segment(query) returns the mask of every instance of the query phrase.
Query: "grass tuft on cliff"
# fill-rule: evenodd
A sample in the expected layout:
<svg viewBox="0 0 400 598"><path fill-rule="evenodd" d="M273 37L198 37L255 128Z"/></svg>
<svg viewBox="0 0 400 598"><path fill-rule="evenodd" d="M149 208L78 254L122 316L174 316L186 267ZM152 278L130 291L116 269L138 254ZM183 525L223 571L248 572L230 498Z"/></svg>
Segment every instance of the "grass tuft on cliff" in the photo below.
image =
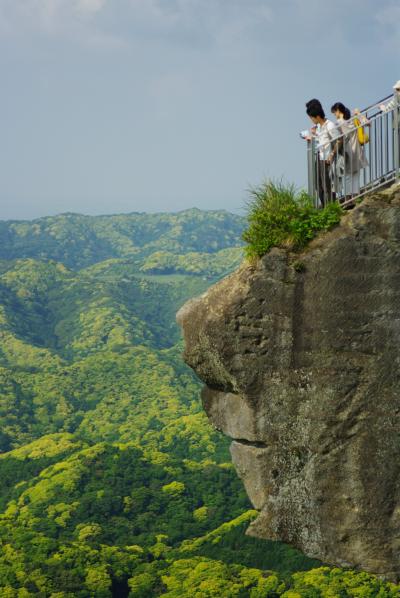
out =
<svg viewBox="0 0 400 598"><path fill-rule="evenodd" d="M339 204L335 202L329 203L324 209L316 209L313 204L313 200L306 192L297 190L293 185L289 185L282 182L267 181L251 190L247 217L248 227L241 236L246 243L245 253L248 258L255 258L263 256L273 247L288 247L295 251L301 250L321 231L326 231L339 223L343 211Z"/></svg>

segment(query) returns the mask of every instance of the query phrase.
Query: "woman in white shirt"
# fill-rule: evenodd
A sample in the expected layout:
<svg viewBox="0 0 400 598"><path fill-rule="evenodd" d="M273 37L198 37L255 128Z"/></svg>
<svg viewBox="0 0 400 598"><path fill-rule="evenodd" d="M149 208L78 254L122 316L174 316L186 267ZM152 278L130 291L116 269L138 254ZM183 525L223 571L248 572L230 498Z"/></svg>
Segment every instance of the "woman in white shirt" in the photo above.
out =
<svg viewBox="0 0 400 598"><path fill-rule="evenodd" d="M344 157L344 169L343 192L342 201L349 201L360 193L360 173L361 169L369 165L365 155L364 150L358 139L357 128L355 125L349 109L344 106L341 102L337 102L332 106L331 111L336 117L339 130L342 136L338 140L328 159L331 163L339 153Z"/></svg>

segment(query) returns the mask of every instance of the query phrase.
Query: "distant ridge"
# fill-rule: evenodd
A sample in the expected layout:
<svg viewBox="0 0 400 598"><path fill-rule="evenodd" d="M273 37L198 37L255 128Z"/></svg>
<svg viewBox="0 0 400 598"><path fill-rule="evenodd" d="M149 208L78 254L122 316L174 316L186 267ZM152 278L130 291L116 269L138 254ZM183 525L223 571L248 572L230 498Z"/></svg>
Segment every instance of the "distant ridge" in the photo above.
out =
<svg viewBox="0 0 400 598"><path fill-rule="evenodd" d="M197 208L190 208L177 212L153 213L136 213L115 215L93 216L71 213L43 217L33 220L15 221L0 221L0 259L19 259L23 258L44 259L52 259L74 269L80 269L108 259L125 258L142 261L146 257L157 251L165 251L175 254L184 254L191 252L214 253L224 249L242 246L241 236L245 225L245 218L223 210L201 210Z"/></svg>
<svg viewBox="0 0 400 598"><path fill-rule="evenodd" d="M170 215L172 216L187 213L197 213L212 214L217 213L235 215L234 213L222 208L220 209L202 209L195 207L174 211L165 211L149 212L143 211L121 212L106 214L86 214L78 212L64 212L54 215L45 215L34 218L22 219L0 219L0 225L3 223L18 223L35 222L43 220L53 219L63 217L76 217L92 219L93 218L109 218L125 216L156 216L161 215L166 216Z"/></svg>

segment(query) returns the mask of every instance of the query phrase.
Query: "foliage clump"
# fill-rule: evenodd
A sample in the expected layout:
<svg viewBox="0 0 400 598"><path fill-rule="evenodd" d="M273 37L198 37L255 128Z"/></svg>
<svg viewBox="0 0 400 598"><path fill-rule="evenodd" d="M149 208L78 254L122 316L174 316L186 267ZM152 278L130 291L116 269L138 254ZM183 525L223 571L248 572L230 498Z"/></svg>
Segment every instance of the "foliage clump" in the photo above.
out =
<svg viewBox="0 0 400 598"><path fill-rule="evenodd" d="M298 192L293 185L286 185L281 182L267 181L261 185L251 190L251 198L248 204L248 227L244 232L241 238L246 242L245 253L249 259L263 256L273 247L289 247L295 251L301 250L319 232L328 230L338 223L343 212L341 206L335 202L330 203L322 209L315 208L311 197L303 191Z"/></svg>

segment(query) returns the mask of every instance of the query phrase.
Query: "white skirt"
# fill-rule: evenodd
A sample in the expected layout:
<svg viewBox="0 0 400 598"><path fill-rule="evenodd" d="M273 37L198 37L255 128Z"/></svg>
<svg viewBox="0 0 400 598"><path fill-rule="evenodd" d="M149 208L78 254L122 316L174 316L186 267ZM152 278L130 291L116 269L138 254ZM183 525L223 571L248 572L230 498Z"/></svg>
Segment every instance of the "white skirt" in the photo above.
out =
<svg viewBox="0 0 400 598"><path fill-rule="evenodd" d="M360 172L357 172L353 174L346 174L343 180L343 195L346 196L359 194L360 190Z"/></svg>

